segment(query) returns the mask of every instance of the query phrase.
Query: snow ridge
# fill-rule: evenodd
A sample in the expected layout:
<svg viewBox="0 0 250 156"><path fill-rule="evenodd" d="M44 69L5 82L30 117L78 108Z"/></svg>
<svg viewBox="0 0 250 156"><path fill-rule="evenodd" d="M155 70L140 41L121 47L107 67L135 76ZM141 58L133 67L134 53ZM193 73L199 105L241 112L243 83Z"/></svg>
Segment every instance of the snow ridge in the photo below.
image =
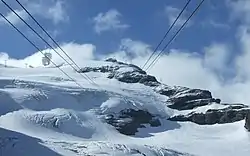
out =
<svg viewBox="0 0 250 156"><path fill-rule="evenodd" d="M86 61L81 65L82 69L78 71L74 71L66 65L62 65L62 69L66 71L84 87L84 89L78 88L75 84L53 67L47 68L42 67L24 68L7 68L0 65L0 144L2 155L43 155L54 156L65 155L69 156L84 155L112 155L157 156L161 155L174 156L203 155L207 156L232 155L248 155L250 142L248 134L244 127L244 114L240 117L243 111L248 111L248 105L240 105L222 104L220 99L214 98L209 91L178 86L170 86L159 83L155 77L150 75L135 65L123 63L113 59L108 59L104 61ZM90 84L76 72L83 72L93 79L102 89ZM218 123L218 113L229 120L237 116L237 120L223 123ZM200 121L208 121L208 115L212 122L199 125ZM240 111L235 113L233 117L231 112L235 112L235 110ZM201 119L194 117L205 117Z"/></svg>

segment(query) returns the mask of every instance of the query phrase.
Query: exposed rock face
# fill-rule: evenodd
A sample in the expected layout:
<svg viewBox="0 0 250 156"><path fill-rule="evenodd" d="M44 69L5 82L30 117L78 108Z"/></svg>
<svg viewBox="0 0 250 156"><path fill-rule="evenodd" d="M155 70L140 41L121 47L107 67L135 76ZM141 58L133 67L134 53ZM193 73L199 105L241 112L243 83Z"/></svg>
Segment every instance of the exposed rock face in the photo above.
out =
<svg viewBox="0 0 250 156"><path fill-rule="evenodd" d="M140 83L150 86L154 86L158 84L158 83L155 77L148 75L142 74L138 72L136 72L132 71L134 72L118 73L114 73L114 78L115 78L120 81L122 82L129 83ZM108 77L111 78L111 77L112 76Z"/></svg>
<svg viewBox="0 0 250 156"><path fill-rule="evenodd" d="M88 67L82 68L79 72L85 73L88 72L97 72L108 73L108 78L113 79L113 78L125 83L140 83L152 87L158 94L164 95L168 97L166 104L169 108L179 110L177 111L188 110L192 110L199 107L204 106L208 106L213 103L223 106L220 99L213 98L211 92L207 90L195 89L191 89L186 87L176 86L172 87L162 84L153 76L149 75L139 67L132 64L128 64L120 62L112 58L105 60L114 64L100 67ZM199 124L216 124L229 123L237 121L242 120L246 117L249 111L247 106L237 104L239 105L229 105L223 109L212 109L202 112L192 112L185 115L177 115L170 118L168 120L177 121L190 121ZM147 123L152 125L150 126L160 125L159 120L154 120L154 116L142 110L134 111L136 110L124 110L117 116L110 115L106 120L110 124L116 127L120 132L124 134L131 135L135 133L139 127L143 127L142 124ZM245 126L248 130L250 128L249 117L245 120L247 121Z"/></svg>
<svg viewBox="0 0 250 156"><path fill-rule="evenodd" d="M228 108L215 110L216 109L211 109L206 111L205 113L199 113L193 112L186 115L180 115L169 118L169 120L174 121L190 121L199 124L203 125L207 124L209 125L218 123L219 124L236 122L244 119L250 111L249 109L241 109L244 107L238 106L229 106Z"/></svg>
<svg viewBox="0 0 250 156"><path fill-rule="evenodd" d="M164 86L157 90L157 92L163 95L165 95L169 97L169 98L167 102L171 103L167 106L173 109L181 110L185 110L192 109L196 107L207 105L212 102L215 102L220 103L220 99L214 99L212 96L210 91L197 89L192 89L184 87L175 86L175 87Z"/></svg>
<svg viewBox="0 0 250 156"><path fill-rule="evenodd" d="M115 127L120 133L127 135L135 135L135 132L136 134L138 128L141 128L146 127L142 124L148 124L153 127L156 127L161 125L160 121L147 111L139 110L128 109L126 110L122 110L119 114L118 116L112 115L110 115L106 116L105 120L111 125Z"/></svg>
<svg viewBox="0 0 250 156"><path fill-rule="evenodd" d="M94 72L100 72L104 73L109 72L114 72L112 71L116 70L120 68L117 66L104 66L100 67L85 67L80 69L82 70L77 71L81 73Z"/></svg>
<svg viewBox="0 0 250 156"><path fill-rule="evenodd" d="M148 75L147 76L146 72L139 68L139 67L132 64L129 64L123 63L111 58L110 58L105 61L116 63L117 65L108 66L96 67L85 67L78 71L78 72L83 73L92 72L96 72L109 73L108 78L112 79L113 78L117 79L119 81L126 83L141 83L148 86L156 86L160 84L156 79L154 76Z"/></svg>
<svg viewBox="0 0 250 156"><path fill-rule="evenodd" d="M109 58L104 61L111 62L117 62L117 60L113 58Z"/></svg>
<svg viewBox="0 0 250 156"><path fill-rule="evenodd" d="M245 127L250 133L250 112L249 111L247 115L246 116L245 123Z"/></svg>

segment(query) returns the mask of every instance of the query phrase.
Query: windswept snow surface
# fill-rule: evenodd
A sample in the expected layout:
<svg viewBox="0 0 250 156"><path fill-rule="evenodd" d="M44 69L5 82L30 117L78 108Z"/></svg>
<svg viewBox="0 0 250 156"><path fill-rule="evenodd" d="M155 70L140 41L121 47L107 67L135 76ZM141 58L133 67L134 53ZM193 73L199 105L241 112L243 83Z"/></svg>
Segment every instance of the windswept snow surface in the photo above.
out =
<svg viewBox="0 0 250 156"><path fill-rule="evenodd" d="M76 85L74 81L64 75L56 68L46 68L38 66L34 68L5 68L0 65L0 154L9 156L20 155L55 156L63 155L67 156L86 155L114 155L118 156L131 155L137 156L144 155L150 156L157 155L176 156L187 155L220 156L222 155L233 156L237 155L246 156L250 154L250 134L244 130L244 122L242 121L230 124L202 126L187 122L182 123L167 121L166 118L175 114L175 111L166 107L166 103L167 97L161 95L154 92L152 88L139 84L128 84L120 82L114 79L108 79L106 73L95 73L91 72L87 73L99 86L92 84L68 66L61 67L80 84L83 88ZM140 128L138 133L134 136L126 136L121 134L113 127L102 120L102 114L116 113L127 108L146 110L151 113L159 117L162 125L159 127L153 127ZM115 64L111 62L95 61L83 61L82 67L89 66L93 67ZM132 71L131 67L127 68L123 67L121 71ZM216 103L210 106L216 108Z"/></svg>

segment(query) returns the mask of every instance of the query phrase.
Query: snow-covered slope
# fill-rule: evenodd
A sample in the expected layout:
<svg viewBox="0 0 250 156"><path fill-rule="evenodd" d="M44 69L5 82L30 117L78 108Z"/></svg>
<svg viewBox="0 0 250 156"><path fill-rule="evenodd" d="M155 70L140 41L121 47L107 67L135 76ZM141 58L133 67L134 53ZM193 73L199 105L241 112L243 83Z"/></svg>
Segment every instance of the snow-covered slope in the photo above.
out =
<svg viewBox="0 0 250 156"><path fill-rule="evenodd" d="M50 156L65 155L69 156L82 155L144 155L148 156L155 155L177 156L186 155L218 156L225 155L250 155L250 141L249 134L244 128L244 120L240 117L230 123L221 124L217 121L211 125L199 125L189 121L185 122L178 122L178 116L186 116L192 113L208 113L212 109L219 110L225 116L227 110L238 111L249 109L245 105L237 106L219 104L220 100L213 98L210 92L201 90L175 86L173 87L161 84L152 76L148 75L138 67L110 59L106 61L85 61L81 64L82 70L76 71L65 65L60 68L65 71L83 87L79 87L73 80L62 74L57 68L46 68L38 66L34 68L6 68L0 65L0 142L1 154L10 156L19 155L46 155ZM88 75L97 85L91 83L78 73Z"/></svg>

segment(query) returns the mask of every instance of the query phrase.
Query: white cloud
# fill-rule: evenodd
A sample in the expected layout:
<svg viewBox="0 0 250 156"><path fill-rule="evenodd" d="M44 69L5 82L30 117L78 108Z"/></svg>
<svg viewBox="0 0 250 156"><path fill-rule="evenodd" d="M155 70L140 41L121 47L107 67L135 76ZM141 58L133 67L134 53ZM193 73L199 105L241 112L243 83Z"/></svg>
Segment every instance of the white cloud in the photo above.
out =
<svg viewBox="0 0 250 156"><path fill-rule="evenodd" d="M54 38L56 38L61 32L57 29L53 30L48 31L49 34Z"/></svg>
<svg viewBox="0 0 250 156"><path fill-rule="evenodd" d="M175 20L181 11L179 8L177 8L170 6L166 6L164 12L168 19L169 26L170 25L171 25ZM181 26L187 19L185 10L182 15L181 15L176 23L177 26ZM191 20L190 20L187 25L188 27L191 23Z"/></svg>
<svg viewBox="0 0 250 156"><path fill-rule="evenodd" d="M250 24L250 18L249 20L250 12L250 1L248 0L226 0L227 7L228 6L231 10L231 17L233 20L238 19L242 21L243 23L247 23Z"/></svg>
<svg viewBox="0 0 250 156"><path fill-rule="evenodd" d="M140 41L134 41L128 38L124 39L122 39L121 42L119 49L122 50L119 52L123 52L125 53L131 58L140 57L144 57L144 56L149 54L151 51L150 52L150 47L149 45L144 43Z"/></svg>
<svg viewBox="0 0 250 156"><path fill-rule="evenodd" d="M55 1L49 0L51 1L21 1L21 2L27 9L31 14L35 16L40 17L51 20L55 24L57 24L61 22L67 22L69 19L69 15L68 17L67 12L65 6L65 2L61 0L57 0ZM14 24L18 24L22 23L21 20L12 12L10 11L4 16L8 19ZM15 11L25 20L27 20L29 16L24 10L20 9L16 9ZM6 23L4 19L0 19L0 23Z"/></svg>
<svg viewBox="0 0 250 156"><path fill-rule="evenodd" d="M201 88L205 89L206 88L212 88L210 87L214 84L212 83L218 83L216 78L213 73L208 70L204 69L202 65L202 60L198 57L192 55L178 50L170 50L170 54L161 58L150 71L152 74L162 78L163 82L167 83L165 84L176 85L187 86L193 88Z"/></svg>
<svg viewBox="0 0 250 156"><path fill-rule="evenodd" d="M231 54L231 52L229 48L226 44L213 43L213 44L209 46L204 48L205 53L204 56L204 65L208 67L216 72L221 73L226 73L229 68L227 68L227 66L229 63L230 58Z"/></svg>
<svg viewBox="0 0 250 156"><path fill-rule="evenodd" d="M32 3L32 2L27 3L27 6L29 10L30 11L34 14L44 18L47 19L52 20L54 24L57 24L61 22L67 22L69 19L69 17L66 10L66 6L65 2L61 0L56 0L58 1L49 1L45 2L43 1L39 1L39 3L35 2Z"/></svg>
<svg viewBox="0 0 250 156"><path fill-rule="evenodd" d="M212 26L214 28L222 29L226 30L230 29L230 26L228 24L222 23L219 22L211 19L209 20L208 20L204 22L202 22L202 25L205 27L211 27Z"/></svg>
<svg viewBox="0 0 250 156"><path fill-rule="evenodd" d="M175 85L186 86L192 88L196 88L207 89L211 91L215 98L221 98L223 102L233 102L241 103L250 104L250 96L248 89L250 86L250 77L244 82L237 79L233 78L229 80L225 81L220 77L221 74L226 72L229 70L235 70L237 76L241 74L239 71L246 68L249 72L248 66L244 65L240 66L237 68L229 69L228 63L230 61L231 51L227 44L222 44L214 43L204 48L204 56L198 53L183 50L173 49L169 50L168 55L163 55L151 70L147 71L151 74L157 77L158 80L162 80L166 84L171 85ZM152 48L147 44L140 41L134 41L130 39L124 39L121 41L121 45L117 51L105 57L113 57L120 60L124 60L139 66L143 65L148 58L152 52ZM235 59L242 63L241 56L237 56ZM250 58L244 57L245 63L249 62ZM133 53L133 57L131 57L131 53ZM246 73L244 69L242 73ZM231 62L234 66L233 60Z"/></svg>
<svg viewBox="0 0 250 156"><path fill-rule="evenodd" d="M62 47L67 53L77 64L81 64L81 62L88 59L89 60L91 60L95 58L94 53L96 49L96 47L94 45L90 44L85 44L69 43L66 43L62 44ZM67 58L66 57L65 55L61 53L63 57ZM58 51L60 51L58 47L57 50ZM55 55L57 56L56 53ZM59 60L59 57L58 58Z"/></svg>
<svg viewBox="0 0 250 156"><path fill-rule="evenodd" d="M211 84L212 84L211 80L217 81L212 72L204 68L203 67L203 61L200 56L196 53L192 53L175 49L171 49L169 55L163 55L155 65L149 72L150 74L155 75L160 79L161 78L166 84L173 85L180 85L197 88L210 88ZM129 42L129 44L125 44L123 39L121 43L122 46L114 53L110 55L120 60L127 60L131 63L136 64L142 66L148 58L151 53L153 52L149 45L144 43L140 41L134 41L130 39L126 39L126 42ZM131 57L130 53L134 53L133 57ZM209 77L213 77L211 79L206 79Z"/></svg>
<svg viewBox="0 0 250 156"><path fill-rule="evenodd" d="M240 53L236 60L235 61L238 74L237 76L237 80L245 83L249 81L250 77L250 69L248 68L250 60L250 44L249 46L250 40L250 18L249 20L250 12L250 1L248 0L228 0L226 1L231 11L231 16L233 20L240 20L241 22L239 26L238 27L238 31L236 35L236 38L239 42L240 48Z"/></svg>
<svg viewBox="0 0 250 156"><path fill-rule="evenodd" d="M238 74L238 79L242 81L246 81L250 80L250 70L249 66L250 58L250 31L250 27L244 26L243 26L239 28L239 34L237 36L239 37L241 48L242 53L241 53L239 57L237 57L236 62L237 68L239 75Z"/></svg>
<svg viewBox="0 0 250 156"><path fill-rule="evenodd" d="M93 18L94 26L94 30L99 34L104 31L115 30L121 30L125 29L129 27L130 26L121 22L120 18L122 15L117 10L113 9L112 9L105 13L100 13L95 17Z"/></svg>
<svg viewBox="0 0 250 156"><path fill-rule="evenodd" d="M51 18L55 24L56 24L62 21L66 21L70 18L69 17L66 12L65 10L64 3L61 1L57 1L54 6L53 6L49 8L48 9L47 18Z"/></svg>
<svg viewBox="0 0 250 156"><path fill-rule="evenodd" d="M77 63L75 64L81 65L84 60L94 59L95 46L91 44L79 44L71 42L72 43L65 43L61 45L62 49ZM42 66L42 60L41 60L43 56L40 52L37 52L32 55L20 60L14 59L9 57L7 53L0 53L0 64L4 64L6 59L7 61L7 65L12 66L23 67L27 66L24 64L28 63L27 64L35 67ZM51 49L46 49L41 52L48 52L52 53L52 61L56 63L57 65L60 64L65 61ZM62 51L58 48L56 48L56 51L67 60L69 61L67 62L71 62Z"/></svg>
<svg viewBox="0 0 250 156"><path fill-rule="evenodd" d="M2 62L0 63L3 64L4 64L4 61L9 59L9 55L7 53L1 52L0 53L0 58Z"/></svg>
<svg viewBox="0 0 250 156"><path fill-rule="evenodd" d="M209 22L212 26L216 28L229 29L230 27L228 24L222 23L212 20L209 21Z"/></svg>
<svg viewBox="0 0 250 156"><path fill-rule="evenodd" d="M8 20L14 24L20 24L18 23L23 22L12 12L10 12L5 15L5 16ZM15 10L15 12L25 20L29 17L28 16L25 12L24 10ZM5 18L4 20L1 16L0 20L0 24L6 23Z"/></svg>

